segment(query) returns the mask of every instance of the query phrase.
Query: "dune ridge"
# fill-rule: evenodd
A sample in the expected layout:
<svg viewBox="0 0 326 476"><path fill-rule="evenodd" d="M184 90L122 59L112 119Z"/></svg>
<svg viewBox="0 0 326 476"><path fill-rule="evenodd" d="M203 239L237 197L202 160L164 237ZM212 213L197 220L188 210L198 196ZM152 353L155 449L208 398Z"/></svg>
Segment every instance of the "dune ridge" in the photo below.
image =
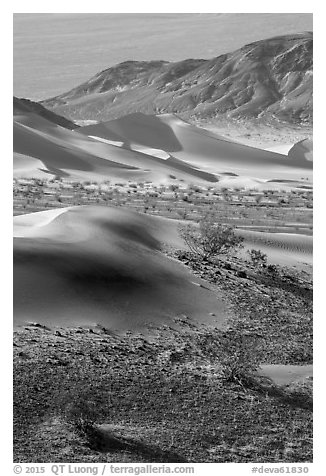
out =
<svg viewBox="0 0 326 476"><path fill-rule="evenodd" d="M157 220L121 209L87 206L36 213L14 219L14 312L16 324L30 320L67 326L99 323L109 328L120 331L140 329L153 325L174 325L174 318L187 316L195 322L213 323L218 326L229 312L220 296L202 284L202 280L195 278L179 263L166 257L159 252L160 240L169 233L166 220Z"/></svg>
<svg viewBox="0 0 326 476"><path fill-rule="evenodd" d="M207 130L192 125L171 114L154 115L150 116L140 113L131 114L116 120L85 126L72 130L63 127L44 116L32 111L20 109L14 117L14 177L48 177L57 176L71 180L94 180L100 182L107 180L138 181L146 181L156 183L214 183L221 187L269 188L268 182L275 186L282 181L282 187L294 187L299 183L310 184L312 179L312 167L311 154L302 153L304 145L299 145L291 149L288 155L248 146ZM311 147L310 141L304 143Z"/></svg>
<svg viewBox="0 0 326 476"><path fill-rule="evenodd" d="M97 136L103 140L118 141L123 144L122 148L133 149L137 144L137 147L160 149L165 151L174 157L202 170L218 175L231 172L241 176L250 176L255 179L268 180L280 178L301 180L302 176L311 178L312 164L303 157L295 154L287 155L247 146L201 128L192 125L171 114L164 114L157 116L150 116L139 113L134 113L119 119L79 128L79 133L93 136Z"/></svg>
<svg viewBox="0 0 326 476"><path fill-rule="evenodd" d="M163 324L174 325L174 318L187 316L194 322L221 325L230 311L224 299L205 282L194 276L181 264L164 256L160 251L161 242L180 248L186 248L177 231L181 222L132 212L125 209L95 206L78 206L14 217L14 315L16 324L31 320L49 324L72 325L94 324L99 323L109 328L120 331L142 329ZM312 261L312 237L246 231L239 230L245 241L246 248L254 246L267 252L270 262L298 265Z"/></svg>
<svg viewBox="0 0 326 476"><path fill-rule="evenodd" d="M74 179L103 181L111 178L127 180L146 180L163 183L176 176L181 180L189 182L197 181L202 182L216 182L217 180L214 174L198 169L192 165L179 160L167 153L165 157L155 151L151 155L147 149L145 153L126 147L122 147L90 137L77 131L71 131L63 128L33 114L16 116L14 123L14 170L14 176L39 176L41 171L46 175L54 175ZM43 163L43 167L39 167L35 159Z"/></svg>

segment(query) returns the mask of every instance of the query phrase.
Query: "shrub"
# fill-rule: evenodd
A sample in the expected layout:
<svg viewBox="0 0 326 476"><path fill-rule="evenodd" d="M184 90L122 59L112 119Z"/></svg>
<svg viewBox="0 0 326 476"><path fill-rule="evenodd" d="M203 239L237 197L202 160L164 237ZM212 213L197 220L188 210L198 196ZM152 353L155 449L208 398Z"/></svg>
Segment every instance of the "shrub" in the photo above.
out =
<svg viewBox="0 0 326 476"><path fill-rule="evenodd" d="M99 417L98 413L99 407L96 409L96 403L91 399L87 399L80 395L75 396L75 400L65 405L64 412L64 416L67 423L71 425L74 430L86 443L90 448L96 451L101 451L105 443L102 432L98 426L98 421Z"/></svg>
<svg viewBox="0 0 326 476"><path fill-rule="evenodd" d="M258 268L261 267L265 266L267 263L267 255L260 250L259 250L252 249L247 251L248 254L254 267Z"/></svg>
<svg viewBox="0 0 326 476"><path fill-rule="evenodd" d="M95 403L91 401L76 398L76 401L73 401L67 404L64 411L64 415L67 422L73 426L78 433L84 436L88 436L94 431L96 423L97 417L95 409Z"/></svg>
<svg viewBox="0 0 326 476"><path fill-rule="evenodd" d="M276 266L272 264L271 264L269 265L268 265L266 269L269 273L273 274L277 274L278 270Z"/></svg>
<svg viewBox="0 0 326 476"><path fill-rule="evenodd" d="M256 372L259 367L260 361L258 349L258 343L257 336L251 335L244 330L230 328L222 333L218 338L217 349L217 359L221 367L222 376L226 381L238 383L242 385L246 383L250 376Z"/></svg>
<svg viewBox="0 0 326 476"><path fill-rule="evenodd" d="M234 229L230 226L215 223L211 217L206 217L200 221L198 231L191 225L181 229L180 232L181 236L189 248L192 253L205 259L212 258L224 254L226 254L230 251L242 246L243 238L235 234Z"/></svg>

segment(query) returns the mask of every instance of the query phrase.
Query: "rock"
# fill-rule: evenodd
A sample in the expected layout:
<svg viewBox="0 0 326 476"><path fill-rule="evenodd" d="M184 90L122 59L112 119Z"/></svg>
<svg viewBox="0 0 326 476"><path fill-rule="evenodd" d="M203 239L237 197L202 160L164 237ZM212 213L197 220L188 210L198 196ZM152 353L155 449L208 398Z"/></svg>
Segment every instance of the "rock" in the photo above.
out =
<svg viewBox="0 0 326 476"><path fill-rule="evenodd" d="M237 273L237 276L241 278L245 278L247 277L247 273L243 270L239 270Z"/></svg>

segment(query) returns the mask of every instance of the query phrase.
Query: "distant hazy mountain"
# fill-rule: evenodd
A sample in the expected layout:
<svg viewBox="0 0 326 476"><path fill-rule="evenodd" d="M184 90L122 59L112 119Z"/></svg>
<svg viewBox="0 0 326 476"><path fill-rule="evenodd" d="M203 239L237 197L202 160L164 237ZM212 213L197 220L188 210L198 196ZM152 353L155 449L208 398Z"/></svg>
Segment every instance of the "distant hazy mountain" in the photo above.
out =
<svg viewBox="0 0 326 476"><path fill-rule="evenodd" d="M274 119L298 124L303 123L308 124L312 123L312 95L313 39L311 31L298 34L281 36L255 42L231 53L222 55L210 60L198 59L189 59L178 62L154 61L128 61L102 71L88 81L66 93L41 102L44 106L71 119L82 119L105 120L118 118L130 113L139 112L150 114L171 113L182 114L184 118L204 120L217 117L234 118L262 118L266 120Z"/></svg>
<svg viewBox="0 0 326 476"><path fill-rule="evenodd" d="M13 112L14 116L33 114L36 114L44 118L53 123L69 129L74 129L78 127L77 125L65 118L56 114L53 112L47 109L40 104L27 99L21 98L13 97Z"/></svg>

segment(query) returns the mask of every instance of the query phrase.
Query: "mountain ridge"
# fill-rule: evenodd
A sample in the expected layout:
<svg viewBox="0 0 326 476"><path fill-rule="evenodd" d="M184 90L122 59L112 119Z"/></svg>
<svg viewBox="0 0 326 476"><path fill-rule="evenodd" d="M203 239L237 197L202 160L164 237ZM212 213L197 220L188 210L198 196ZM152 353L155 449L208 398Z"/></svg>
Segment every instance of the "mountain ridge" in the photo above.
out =
<svg viewBox="0 0 326 476"><path fill-rule="evenodd" d="M115 119L134 112L149 114L174 113L183 115L187 119L203 120L219 117L242 119L255 119L274 120L298 124L312 124L312 70L313 64L312 51L313 37L311 32L302 33L279 36L250 43L235 51L209 60L203 59L188 59L176 62L158 61L127 61L103 70L86 82L61 95L42 101L42 105L73 120L83 119L104 120Z"/></svg>

